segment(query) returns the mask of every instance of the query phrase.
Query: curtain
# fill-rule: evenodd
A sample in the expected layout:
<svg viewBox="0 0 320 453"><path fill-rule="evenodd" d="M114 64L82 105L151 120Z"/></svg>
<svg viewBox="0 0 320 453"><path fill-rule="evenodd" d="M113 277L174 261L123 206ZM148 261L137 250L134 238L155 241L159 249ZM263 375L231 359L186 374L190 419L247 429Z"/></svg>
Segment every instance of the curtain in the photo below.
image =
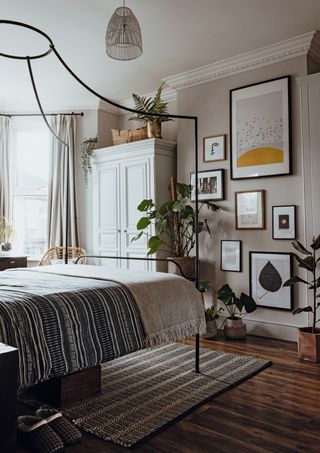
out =
<svg viewBox="0 0 320 453"><path fill-rule="evenodd" d="M57 115L52 118L51 126L56 134L70 146L68 148L51 134L51 162L49 168L48 209L48 247L61 246L65 246L65 228L66 216L65 212L66 194L68 191L68 221L69 225L68 232L68 246L74 247L79 246L79 237L77 217L76 196L75 171L75 149L76 127L76 117L69 115ZM67 166L69 170L67 174Z"/></svg>
<svg viewBox="0 0 320 453"><path fill-rule="evenodd" d="M9 168L9 155L10 133L10 117L1 116L0 119L0 218L3 217L7 219L9 218L10 196L9 191L10 191Z"/></svg>

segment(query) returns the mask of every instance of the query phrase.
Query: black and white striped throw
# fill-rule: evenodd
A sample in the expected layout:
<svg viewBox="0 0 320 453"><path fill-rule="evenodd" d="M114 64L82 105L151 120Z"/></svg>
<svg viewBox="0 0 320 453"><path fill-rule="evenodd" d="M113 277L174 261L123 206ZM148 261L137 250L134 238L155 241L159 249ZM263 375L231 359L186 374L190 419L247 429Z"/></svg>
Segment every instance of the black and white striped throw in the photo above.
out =
<svg viewBox="0 0 320 453"><path fill-rule="evenodd" d="M0 342L19 348L19 387L25 388L52 377L64 375L105 362L143 348L144 342L144 334L139 312L133 297L126 287L115 282L65 276L25 270L11 270L0 273Z"/></svg>

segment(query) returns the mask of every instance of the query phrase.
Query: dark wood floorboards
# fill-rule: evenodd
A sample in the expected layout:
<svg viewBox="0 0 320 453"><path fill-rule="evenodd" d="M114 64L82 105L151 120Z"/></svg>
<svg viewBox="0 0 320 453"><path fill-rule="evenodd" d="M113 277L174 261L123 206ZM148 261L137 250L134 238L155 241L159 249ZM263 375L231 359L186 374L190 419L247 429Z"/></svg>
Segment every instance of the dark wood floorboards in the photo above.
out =
<svg viewBox="0 0 320 453"><path fill-rule="evenodd" d="M201 407L133 451L137 453L143 452L174 453L218 452L225 453L286 453L295 452L320 453L320 365L300 362L297 358L296 344L282 341L249 336L245 341L202 341L202 346L228 352L243 353L267 359L273 361L273 366ZM131 451L103 441L84 433L81 444L65 449L67 453L93 453L126 452ZM25 452L22 448L18 447L17 453Z"/></svg>

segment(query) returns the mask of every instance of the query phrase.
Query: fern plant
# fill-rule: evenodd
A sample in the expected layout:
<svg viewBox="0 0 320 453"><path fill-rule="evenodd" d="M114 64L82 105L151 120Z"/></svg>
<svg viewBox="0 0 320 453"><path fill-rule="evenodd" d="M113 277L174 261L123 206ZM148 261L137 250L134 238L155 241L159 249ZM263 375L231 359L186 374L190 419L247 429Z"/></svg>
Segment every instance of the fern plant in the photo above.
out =
<svg viewBox="0 0 320 453"><path fill-rule="evenodd" d="M154 98L150 97L148 98L145 96L140 96L136 94L132 94L136 110L148 113L139 113L131 117L129 121L133 120L141 122L145 124L152 122L156 122L160 123L162 122L171 121L172 119L164 117L157 116L157 114L168 114L167 109L167 102L163 101L161 97L164 85L164 81L160 86Z"/></svg>

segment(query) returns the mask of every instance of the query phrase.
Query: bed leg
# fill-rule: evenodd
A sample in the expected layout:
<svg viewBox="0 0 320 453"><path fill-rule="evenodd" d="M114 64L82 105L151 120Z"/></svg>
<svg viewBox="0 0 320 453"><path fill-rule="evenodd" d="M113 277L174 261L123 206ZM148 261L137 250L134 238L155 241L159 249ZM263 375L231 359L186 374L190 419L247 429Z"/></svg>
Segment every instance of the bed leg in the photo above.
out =
<svg viewBox="0 0 320 453"><path fill-rule="evenodd" d="M199 334L197 334L195 340L195 373L200 373L200 338Z"/></svg>

